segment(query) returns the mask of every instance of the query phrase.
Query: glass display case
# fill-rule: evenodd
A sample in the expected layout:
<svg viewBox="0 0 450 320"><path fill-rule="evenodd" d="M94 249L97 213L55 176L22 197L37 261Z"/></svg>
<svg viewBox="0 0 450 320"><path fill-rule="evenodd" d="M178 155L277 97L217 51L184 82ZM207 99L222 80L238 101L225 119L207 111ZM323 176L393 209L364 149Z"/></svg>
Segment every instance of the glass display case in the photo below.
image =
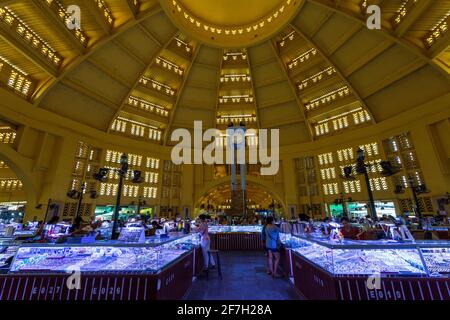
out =
<svg viewBox="0 0 450 320"><path fill-rule="evenodd" d="M209 230L209 233L261 233L263 226L257 225L250 225L246 226L210 226L208 230Z"/></svg>
<svg viewBox="0 0 450 320"><path fill-rule="evenodd" d="M443 275L450 276L450 241L418 241L417 244L423 257L426 266L431 276Z"/></svg>
<svg viewBox="0 0 450 320"><path fill-rule="evenodd" d="M0 273L7 273L10 267L12 261L19 248L20 243L22 242L15 241L12 239L0 239Z"/></svg>
<svg viewBox="0 0 450 320"><path fill-rule="evenodd" d="M335 241L324 238L311 238L286 235L282 235L281 239L284 244L316 266L336 276L344 276L380 274L384 276L448 276L450 269L450 242L444 241L431 241L401 242L390 240L368 241L355 241L351 240Z"/></svg>
<svg viewBox="0 0 450 320"><path fill-rule="evenodd" d="M40 244L16 244L15 250L7 249L7 243L11 249L11 241L0 243L0 248L9 256L10 260L14 259L8 268L10 273L33 273L37 272L48 273L60 273L78 269L82 272L136 272L155 273L175 262L200 244L200 239L198 234L172 233L165 237L155 236L146 239L145 243L126 243L119 241L98 241L92 244L54 244L50 243Z"/></svg>
<svg viewBox="0 0 450 320"><path fill-rule="evenodd" d="M155 273L175 262L189 252L189 250L159 246L160 247L150 247L143 244L122 244L109 245L105 244L85 245L72 245L32 244L21 246L18 250L12 263L10 269L10 273L63 273L77 270L90 273L95 272L109 273L110 272L141 273Z"/></svg>

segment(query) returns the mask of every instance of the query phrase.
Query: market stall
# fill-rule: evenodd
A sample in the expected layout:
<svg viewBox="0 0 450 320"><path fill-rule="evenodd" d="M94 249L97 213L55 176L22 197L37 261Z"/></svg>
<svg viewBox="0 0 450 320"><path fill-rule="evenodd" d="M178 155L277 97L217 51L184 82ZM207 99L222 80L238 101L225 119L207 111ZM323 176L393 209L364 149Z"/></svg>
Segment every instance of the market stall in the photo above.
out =
<svg viewBox="0 0 450 320"><path fill-rule="evenodd" d="M450 243L443 241L429 241L401 242L390 240L368 241L335 241L324 238L320 239L313 237L292 237L286 236L284 240L288 253L285 263L292 274L296 289L309 299L358 300L450 300Z"/></svg>
<svg viewBox="0 0 450 320"><path fill-rule="evenodd" d="M180 299L186 294L192 283L192 279L202 260L198 256L198 236L174 234L168 237L154 237L146 239L145 243L129 243L117 241L100 241L90 244L22 244L15 246L11 243L5 243L3 247L10 248L14 246L15 250L9 250L9 260L14 259L5 268L6 274L0 276L0 300L143 300Z"/></svg>
<svg viewBox="0 0 450 320"><path fill-rule="evenodd" d="M262 250L263 246L261 240L261 236L262 226L255 225L251 226L213 226L209 227L209 231L211 239L211 248L213 249L225 251L234 250Z"/></svg>

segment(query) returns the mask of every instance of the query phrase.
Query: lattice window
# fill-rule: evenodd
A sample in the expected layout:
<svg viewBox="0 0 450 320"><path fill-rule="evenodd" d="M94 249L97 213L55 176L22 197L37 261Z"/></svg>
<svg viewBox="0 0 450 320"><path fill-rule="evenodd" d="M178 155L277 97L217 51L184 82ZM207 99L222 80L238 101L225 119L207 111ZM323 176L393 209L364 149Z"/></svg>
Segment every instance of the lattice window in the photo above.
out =
<svg viewBox="0 0 450 320"><path fill-rule="evenodd" d="M111 129L112 130L123 133L126 131L127 125L127 123L128 122L116 119L112 122Z"/></svg>
<svg viewBox="0 0 450 320"><path fill-rule="evenodd" d="M334 195L339 193L338 183L330 183L328 184L323 184L323 191L325 195Z"/></svg>
<svg viewBox="0 0 450 320"><path fill-rule="evenodd" d="M333 120L333 127L335 131L343 129L349 127L348 118L349 117L345 116Z"/></svg>
<svg viewBox="0 0 450 320"><path fill-rule="evenodd" d="M353 160L354 157L353 148L345 148L347 149L342 149L337 151L338 159L340 162L344 162Z"/></svg>
<svg viewBox="0 0 450 320"><path fill-rule="evenodd" d="M352 181L344 181L343 184L345 193L357 193L361 192L361 184L359 180L356 180Z"/></svg>
<svg viewBox="0 0 450 320"><path fill-rule="evenodd" d="M101 183L100 188L100 195L105 196L117 196L118 186L118 184L110 183Z"/></svg>
<svg viewBox="0 0 450 320"><path fill-rule="evenodd" d="M316 136L319 136L324 135L329 133L329 129L328 122L323 122L325 123L321 123L314 126L315 130Z"/></svg>
<svg viewBox="0 0 450 320"><path fill-rule="evenodd" d="M320 154L319 153L318 158L320 166L329 165L329 164L333 164L333 156L331 152L328 153Z"/></svg>
<svg viewBox="0 0 450 320"><path fill-rule="evenodd" d="M388 190L388 188L387 179L384 177L378 177L376 178L371 178L370 181L370 185L372 190L375 191L384 191Z"/></svg>
<svg viewBox="0 0 450 320"><path fill-rule="evenodd" d="M378 143L374 142L373 143L369 143L364 145L358 146L365 151L365 155L369 157L374 156L379 154L379 152Z"/></svg>
<svg viewBox="0 0 450 320"><path fill-rule="evenodd" d="M366 110L363 110L353 113L353 116L354 124L357 125L367 122L371 120L370 114Z"/></svg>
<svg viewBox="0 0 450 320"><path fill-rule="evenodd" d="M322 180L328 180L335 179L336 177L336 172L334 167L332 167L330 168L321 169L321 171L320 169L321 175Z"/></svg>

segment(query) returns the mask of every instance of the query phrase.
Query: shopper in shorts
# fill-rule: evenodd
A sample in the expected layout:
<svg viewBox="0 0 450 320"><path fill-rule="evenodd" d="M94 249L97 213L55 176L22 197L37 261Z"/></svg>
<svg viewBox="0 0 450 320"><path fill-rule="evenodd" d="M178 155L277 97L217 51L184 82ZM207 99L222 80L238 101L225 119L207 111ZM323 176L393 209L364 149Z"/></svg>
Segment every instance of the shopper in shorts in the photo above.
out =
<svg viewBox="0 0 450 320"><path fill-rule="evenodd" d="M269 270L268 274L274 277L279 278L283 276L278 273L278 268L280 260L280 240L279 233L280 233L279 229L273 222L273 217L269 216L266 220L266 225L264 230L265 236L265 247L268 252L268 262Z"/></svg>

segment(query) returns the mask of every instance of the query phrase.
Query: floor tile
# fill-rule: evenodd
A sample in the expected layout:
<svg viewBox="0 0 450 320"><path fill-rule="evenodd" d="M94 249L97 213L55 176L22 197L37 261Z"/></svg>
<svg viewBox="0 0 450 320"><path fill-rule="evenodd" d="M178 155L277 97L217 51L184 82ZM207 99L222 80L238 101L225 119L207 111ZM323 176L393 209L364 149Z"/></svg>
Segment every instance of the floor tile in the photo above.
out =
<svg viewBox="0 0 450 320"><path fill-rule="evenodd" d="M286 279L274 279L266 274L266 256L260 252L244 251L246 252L235 251L230 252L221 252L221 260L223 279L220 280L216 270L210 272L209 279L202 277L193 282L193 286L186 298L188 300L286 300L288 299L295 300L303 299L297 293L291 283Z"/></svg>

